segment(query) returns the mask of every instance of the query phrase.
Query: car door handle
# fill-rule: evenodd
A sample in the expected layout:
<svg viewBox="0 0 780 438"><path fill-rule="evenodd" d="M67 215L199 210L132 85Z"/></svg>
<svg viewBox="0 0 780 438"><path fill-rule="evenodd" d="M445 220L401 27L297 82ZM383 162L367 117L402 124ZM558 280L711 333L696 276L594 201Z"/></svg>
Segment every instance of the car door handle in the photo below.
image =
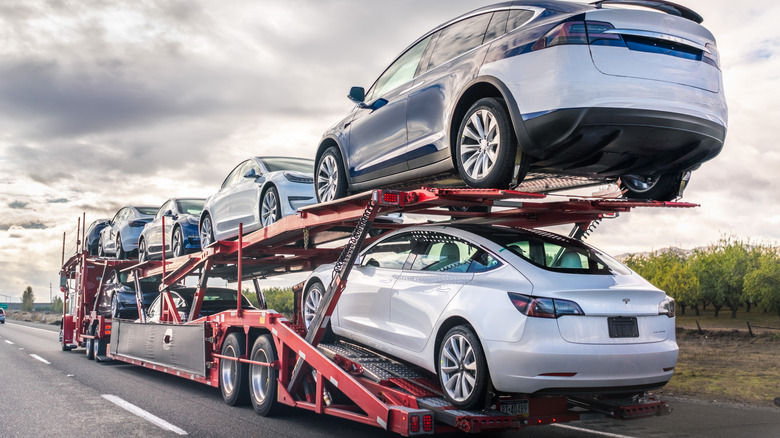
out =
<svg viewBox="0 0 780 438"><path fill-rule="evenodd" d="M450 287L446 287L442 286L435 289L437 293L438 292L448 292L452 289Z"/></svg>
<svg viewBox="0 0 780 438"><path fill-rule="evenodd" d="M382 279L384 280L379 280L379 283L384 284L388 284L392 282L392 280L390 279Z"/></svg>

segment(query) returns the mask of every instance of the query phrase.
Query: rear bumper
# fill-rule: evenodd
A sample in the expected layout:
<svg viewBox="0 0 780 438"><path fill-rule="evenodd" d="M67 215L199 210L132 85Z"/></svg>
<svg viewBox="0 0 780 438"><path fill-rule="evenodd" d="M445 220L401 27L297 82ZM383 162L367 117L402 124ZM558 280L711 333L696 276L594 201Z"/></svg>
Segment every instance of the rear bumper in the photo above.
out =
<svg viewBox="0 0 780 438"><path fill-rule="evenodd" d="M543 171L564 171L573 175L610 177L628 174L652 174L677 172L692 169L718 155L722 149L727 129L719 123L693 116L672 112L630 108L591 108L562 109L538 115L525 121L525 128L531 140L522 150L534 158L533 168Z"/></svg>

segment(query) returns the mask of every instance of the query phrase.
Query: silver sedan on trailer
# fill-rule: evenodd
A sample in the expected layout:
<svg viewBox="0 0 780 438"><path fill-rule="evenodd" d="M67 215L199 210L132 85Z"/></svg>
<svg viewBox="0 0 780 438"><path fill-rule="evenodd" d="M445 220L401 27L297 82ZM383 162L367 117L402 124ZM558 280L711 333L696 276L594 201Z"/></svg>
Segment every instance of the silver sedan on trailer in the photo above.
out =
<svg viewBox="0 0 780 438"><path fill-rule="evenodd" d="M499 394L637 394L664 386L673 375L678 353L675 335L675 305L670 297L609 256L582 242L544 231L458 223L414 226L388 234L363 251L350 274L349 280L330 320L334 334L371 347L437 374L446 397L455 405L470 410L484 407L489 387ZM332 264L317 268L305 283L302 316L308 325L317 313L326 286L332 280Z"/></svg>

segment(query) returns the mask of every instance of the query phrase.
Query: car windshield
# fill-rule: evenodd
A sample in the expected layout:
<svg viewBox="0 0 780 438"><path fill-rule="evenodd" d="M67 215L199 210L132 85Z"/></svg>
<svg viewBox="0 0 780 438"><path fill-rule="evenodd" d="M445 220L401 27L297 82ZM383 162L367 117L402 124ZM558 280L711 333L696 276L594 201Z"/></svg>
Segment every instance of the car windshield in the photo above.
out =
<svg viewBox="0 0 780 438"><path fill-rule="evenodd" d="M159 208L153 207L135 207L141 214L148 215L155 215L158 209Z"/></svg>
<svg viewBox="0 0 780 438"><path fill-rule="evenodd" d="M285 157L275 157L271 158L258 158L268 170L270 172L289 170L312 174L313 173L314 167L314 161L309 159Z"/></svg>
<svg viewBox="0 0 780 438"><path fill-rule="evenodd" d="M494 227L467 229L488 239L537 266L549 270L569 273L590 274L620 274L624 275L630 272L626 267L602 252L579 241L541 230L514 229Z"/></svg>
<svg viewBox="0 0 780 438"><path fill-rule="evenodd" d="M183 214L196 215L200 215L204 205L206 199L177 199L177 205L179 212Z"/></svg>

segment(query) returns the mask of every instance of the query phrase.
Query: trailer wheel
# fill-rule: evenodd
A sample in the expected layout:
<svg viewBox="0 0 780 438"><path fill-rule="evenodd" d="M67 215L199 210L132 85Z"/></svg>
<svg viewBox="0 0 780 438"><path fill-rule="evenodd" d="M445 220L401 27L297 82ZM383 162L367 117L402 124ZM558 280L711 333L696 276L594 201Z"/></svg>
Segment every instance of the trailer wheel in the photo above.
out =
<svg viewBox="0 0 780 438"><path fill-rule="evenodd" d="M248 392L249 388L247 384L248 374L248 368L246 363L241 363L236 360L220 359L219 372L220 370L220 386L224 401L231 406L241 405L246 404L248 397ZM237 358L244 356L244 340L243 335L236 333L231 333L226 338L222 350L222 355Z"/></svg>
<svg viewBox="0 0 780 438"><path fill-rule="evenodd" d="M484 353L478 338L471 328L466 325L460 325L449 330L443 339L439 348L437 368L440 382L447 399L455 405L463 409L479 409L483 407L479 403L484 403L488 380L488 371Z"/></svg>
<svg viewBox="0 0 780 438"><path fill-rule="evenodd" d="M264 366L253 364L249 364L249 389L251 402L256 412L262 416L271 416L278 412L277 393L278 384L277 380L278 376L278 371L274 368L270 366ZM258 337L253 345L250 357L252 361L271 363L277 360L276 352L272 336L266 334Z"/></svg>
<svg viewBox="0 0 780 438"><path fill-rule="evenodd" d="M85 345L86 351L86 356L88 360L93 360L95 356L94 357L93 339L92 339L87 338L86 341ZM90 328L87 332L88 335L93 335L94 331Z"/></svg>

